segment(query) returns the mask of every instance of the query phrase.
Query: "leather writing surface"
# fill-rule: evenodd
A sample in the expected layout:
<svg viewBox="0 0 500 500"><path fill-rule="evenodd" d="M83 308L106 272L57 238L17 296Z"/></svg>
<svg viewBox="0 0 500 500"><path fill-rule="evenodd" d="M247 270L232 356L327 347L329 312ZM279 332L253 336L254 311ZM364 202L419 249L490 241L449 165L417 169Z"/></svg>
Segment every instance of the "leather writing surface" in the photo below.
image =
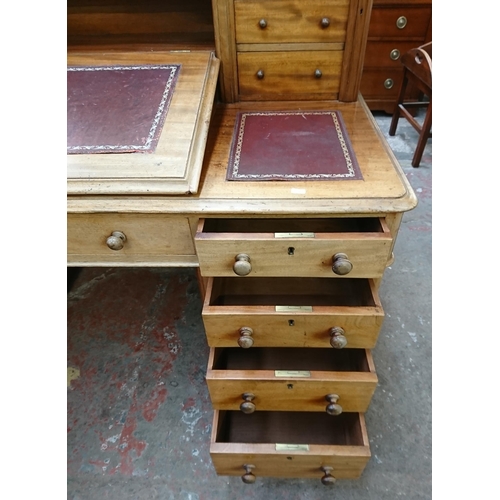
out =
<svg viewBox="0 0 500 500"><path fill-rule="evenodd" d="M239 181L292 180L358 180L363 178L340 112L339 111L281 112L242 112L237 115L233 137L226 180Z"/></svg>
<svg viewBox="0 0 500 500"><path fill-rule="evenodd" d="M146 65L144 66L110 66L68 67L67 77L67 153L72 154L149 152L155 150L170 103L180 69L180 65Z"/></svg>

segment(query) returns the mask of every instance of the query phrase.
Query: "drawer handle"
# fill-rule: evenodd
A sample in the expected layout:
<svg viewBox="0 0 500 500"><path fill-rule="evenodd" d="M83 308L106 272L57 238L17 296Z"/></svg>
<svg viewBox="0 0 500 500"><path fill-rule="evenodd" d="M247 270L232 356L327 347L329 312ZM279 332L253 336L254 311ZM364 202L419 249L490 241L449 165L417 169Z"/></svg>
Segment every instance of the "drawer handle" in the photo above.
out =
<svg viewBox="0 0 500 500"><path fill-rule="evenodd" d="M240 347L246 349L252 347L254 343L254 341L252 337L253 333L253 329L249 327L243 327L238 330L240 331L239 332L240 336L238 340L238 343Z"/></svg>
<svg viewBox="0 0 500 500"><path fill-rule="evenodd" d="M326 28L329 27L330 23L330 19L327 17L323 17L321 21L321 26L322 28Z"/></svg>
<svg viewBox="0 0 500 500"><path fill-rule="evenodd" d="M344 253L338 253L333 256L333 261L332 270L335 274L340 275L347 275L352 270L353 266L351 262L349 261L348 256Z"/></svg>
<svg viewBox="0 0 500 500"><path fill-rule="evenodd" d="M345 336L345 332L343 328L337 326L330 329L330 343L333 348L340 349L344 348L347 344L347 340Z"/></svg>
<svg viewBox="0 0 500 500"><path fill-rule="evenodd" d="M264 72L262 70L258 70L256 74L257 78L260 80L262 80L264 77Z"/></svg>
<svg viewBox="0 0 500 500"><path fill-rule="evenodd" d="M259 24L259 25L261 29L265 29L267 26L267 21L264 19L260 19Z"/></svg>
<svg viewBox="0 0 500 500"><path fill-rule="evenodd" d="M326 407L326 411L328 415L336 416L341 414L343 410L341 406L336 402L340 399L338 395L334 394L328 394L325 398L329 403Z"/></svg>
<svg viewBox="0 0 500 500"><path fill-rule="evenodd" d="M397 49L393 49L390 53L390 59L395 61L399 59L400 57L400 51Z"/></svg>
<svg viewBox="0 0 500 500"><path fill-rule="evenodd" d="M394 83L394 81L390 78L389 78L384 81L384 87L389 90L393 87Z"/></svg>
<svg viewBox="0 0 500 500"><path fill-rule="evenodd" d="M235 258L235 262L233 266L233 272L239 276L246 276L252 271L252 267L251 263L250 258L247 254L238 254Z"/></svg>
<svg viewBox="0 0 500 500"><path fill-rule="evenodd" d="M321 479L322 484L326 486L329 486L335 484L336 480L336 478L330 474L333 470L333 467L327 466L322 466L321 469L324 473L323 477Z"/></svg>
<svg viewBox="0 0 500 500"><path fill-rule="evenodd" d="M314 74L315 78L319 79L320 78L322 77L322 73L320 69L316 69Z"/></svg>
<svg viewBox="0 0 500 500"><path fill-rule="evenodd" d="M111 235L107 238L106 243L109 248L116 251L120 250L124 247L124 243L125 243L127 239L125 234L123 232L119 231L113 231Z"/></svg>
<svg viewBox="0 0 500 500"><path fill-rule="evenodd" d="M407 19L405 16L401 16L397 19L396 24L396 25L398 29L402 29L406 27L407 23Z"/></svg>
<svg viewBox="0 0 500 500"><path fill-rule="evenodd" d="M256 408L255 404L252 401L255 397L253 393L245 393L241 395L244 400L244 402L240 404L240 409L243 413L248 414L255 412Z"/></svg>
<svg viewBox="0 0 500 500"><path fill-rule="evenodd" d="M243 467L245 469L245 473L242 477L242 481L246 484L251 484L255 483L256 479L256 477L252 472L253 469L255 469L255 466L251 464L244 464Z"/></svg>

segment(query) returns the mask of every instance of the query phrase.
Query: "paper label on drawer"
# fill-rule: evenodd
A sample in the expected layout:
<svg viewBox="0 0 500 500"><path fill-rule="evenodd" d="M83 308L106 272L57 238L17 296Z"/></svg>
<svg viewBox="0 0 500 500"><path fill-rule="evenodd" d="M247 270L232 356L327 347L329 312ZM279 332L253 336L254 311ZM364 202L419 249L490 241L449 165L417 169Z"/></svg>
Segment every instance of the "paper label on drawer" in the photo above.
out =
<svg viewBox="0 0 500 500"><path fill-rule="evenodd" d="M273 234L275 238L315 238L315 233L313 232L277 232Z"/></svg>
<svg viewBox="0 0 500 500"><path fill-rule="evenodd" d="M309 451L309 445L301 444L281 444L277 443L276 446L276 451Z"/></svg>
<svg viewBox="0 0 500 500"><path fill-rule="evenodd" d="M286 377L286 378L290 377L309 378L311 375L310 371L301 370L275 370L275 377Z"/></svg>
<svg viewBox="0 0 500 500"><path fill-rule="evenodd" d="M313 307L311 306L275 306L275 311L278 312L313 312Z"/></svg>

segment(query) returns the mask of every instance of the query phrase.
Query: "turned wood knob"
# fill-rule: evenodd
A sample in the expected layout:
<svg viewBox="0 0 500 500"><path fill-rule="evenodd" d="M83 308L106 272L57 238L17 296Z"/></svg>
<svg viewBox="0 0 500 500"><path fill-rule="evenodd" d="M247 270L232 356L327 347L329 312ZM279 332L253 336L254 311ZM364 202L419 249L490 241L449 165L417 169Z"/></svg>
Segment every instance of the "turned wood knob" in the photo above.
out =
<svg viewBox="0 0 500 500"><path fill-rule="evenodd" d="M262 70L258 70L258 72L256 74L257 78L261 80L262 79L264 78L264 71Z"/></svg>
<svg viewBox="0 0 500 500"><path fill-rule="evenodd" d="M106 243L109 248L116 251L120 250L124 247L124 243L125 243L127 239L125 235L125 234L120 231L115 231L107 238Z"/></svg>
<svg viewBox="0 0 500 500"><path fill-rule="evenodd" d="M249 327L243 327L238 330L240 331L239 332L240 336L238 340L238 343L240 347L246 349L252 347L254 343L254 341L252 337L253 333L253 329Z"/></svg>
<svg viewBox="0 0 500 500"><path fill-rule="evenodd" d="M349 261L348 256L344 253L338 253L333 256L332 260L333 260L332 270L335 274L340 275L346 275L352 270L353 266L351 262Z"/></svg>
<svg viewBox="0 0 500 500"><path fill-rule="evenodd" d="M246 276L251 272L252 268L250 258L247 254L238 254L235 258L235 262L233 266L233 272L239 276Z"/></svg>
<svg viewBox="0 0 500 500"><path fill-rule="evenodd" d="M336 416L341 414L343 410L342 407L336 402L339 400L339 396L335 394L328 394L325 398L329 403L326 407L326 411L329 415Z"/></svg>
<svg viewBox="0 0 500 500"><path fill-rule="evenodd" d="M256 468L255 467L255 466L251 464L244 464L243 467L245 469L245 473L242 477L242 481L246 484L251 484L255 483L256 477L251 471Z"/></svg>
<svg viewBox="0 0 500 500"><path fill-rule="evenodd" d="M331 328L329 332L331 337L330 339L330 343L333 348L340 349L344 348L347 344L347 340L345 336L345 332L343 328L335 326L335 327Z"/></svg>
<svg viewBox="0 0 500 500"><path fill-rule="evenodd" d="M314 74L315 78L319 79L320 78L322 77L322 73L320 69L316 69Z"/></svg>
<svg viewBox="0 0 500 500"><path fill-rule="evenodd" d="M336 478L330 474L333 470L333 467L327 466L322 466L321 469L324 473L323 477L321 479L322 484L326 486L332 485L336 482Z"/></svg>
<svg viewBox="0 0 500 500"><path fill-rule="evenodd" d="M264 19L260 19L259 24L259 25L261 29L265 29L267 26L267 21Z"/></svg>
<svg viewBox="0 0 500 500"><path fill-rule="evenodd" d="M244 402L240 404L240 409L243 413L248 414L255 412L256 408L255 404L251 402L255 397L253 393L245 393L241 395L244 400Z"/></svg>

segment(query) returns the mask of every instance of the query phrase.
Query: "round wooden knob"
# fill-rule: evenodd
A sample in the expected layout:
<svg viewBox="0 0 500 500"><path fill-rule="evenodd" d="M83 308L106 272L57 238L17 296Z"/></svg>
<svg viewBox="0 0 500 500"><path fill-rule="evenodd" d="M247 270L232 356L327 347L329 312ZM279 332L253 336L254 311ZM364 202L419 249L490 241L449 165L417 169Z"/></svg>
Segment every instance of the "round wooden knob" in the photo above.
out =
<svg viewBox="0 0 500 500"><path fill-rule="evenodd" d="M252 268L250 258L247 254L238 254L235 258L235 262L233 266L233 272L239 276L246 276L251 272Z"/></svg>
<svg viewBox="0 0 500 500"><path fill-rule="evenodd" d="M327 466L322 466L321 469L324 473L323 477L321 479L322 484L326 486L328 486L332 485L336 482L336 478L330 474L333 471L333 467Z"/></svg>
<svg viewBox="0 0 500 500"><path fill-rule="evenodd" d="M257 78L261 80L262 79L264 78L264 72L262 70L258 70L258 72L256 74Z"/></svg>
<svg viewBox="0 0 500 500"><path fill-rule="evenodd" d="M322 73L320 69L316 69L314 74L315 78L319 79L320 78L322 77Z"/></svg>
<svg viewBox="0 0 500 500"><path fill-rule="evenodd" d="M321 26L322 28L326 28L329 27L330 23L330 19L326 17L323 17L321 21Z"/></svg>
<svg viewBox="0 0 500 500"><path fill-rule="evenodd" d="M256 477L251 471L256 468L255 467L255 466L251 464L244 464L243 467L245 469L245 473L242 477L242 481L246 484L251 484L255 483Z"/></svg>
<svg viewBox="0 0 500 500"><path fill-rule="evenodd" d="M344 348L347 344L347 340L345 336L345 332L343 328L339 327L332 327L329 332L331 337L330 339L330 343L333 348L340 349Z"/></svg>
<svg viewBox="0 0 500 500"><path fill-rule="evenodd" d="M344 253L338 253L333 256L333 262L332 269L335 274L340 275L346 275L352 270L353 266L351 262L349 261L348 256Z"/></svg>
<svg viewBox="0 0 500 500"><path fill-rule="evenodd" d="M240 404L240 409L243 413L248 414L255 412L256 408L255 404L251 402L255 397L253 393L245 393L241 396L244 400L244 402Z"/></svg>
<svg viewBox="0 0 500 500"><path fill-rule="evenodd" d="M342 407L336 402L339 400L339 396L335 394L328 394L325 398L329 403L326 407L326 411L329 415L336 416L341 414L343 410Z"/></svg>
<svg viewBox="0 0 500 500"><path fill-rule="evenodd" d="M254 343L254 341L252 337L253 333L253 329L249 327L243 327L238 330L240 331L239 332L240 336L238 340L238 343L240 347L246 349L252 347Z"/></svg>
<svg viewBox="0 0 500 500"><path fill-rule="evenodd" d="M124 247L124 243L125 243L127 239L125 235L125 234L120 231L115 231L107 238L106 243L109 248L116 251L120 250Z"/></svg>
<svg viewBox="0 0 500 500"><path fill-rule="evenodd" d="M259 25L261 29L265 29L267 26L267 21L264 19L260 19L259 24Z"/></svg>

